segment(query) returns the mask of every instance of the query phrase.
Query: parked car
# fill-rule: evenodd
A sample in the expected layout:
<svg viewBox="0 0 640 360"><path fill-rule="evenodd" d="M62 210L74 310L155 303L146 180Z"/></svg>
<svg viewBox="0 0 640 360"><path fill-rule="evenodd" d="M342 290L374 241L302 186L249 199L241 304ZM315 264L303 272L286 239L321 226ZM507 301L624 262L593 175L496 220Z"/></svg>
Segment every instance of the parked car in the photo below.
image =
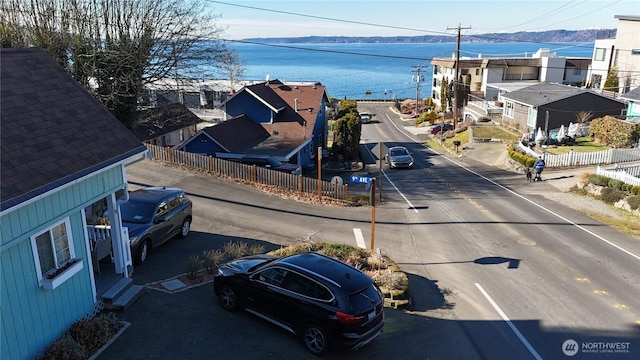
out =
<svg viewBox="0 0 640 360"><path fill-rule="evenodd" d="M176 236L183 238L189 234L192 221L192 203L183 190L175 188L159 187L148 187L130 192L128 201L120 205L123 226L128 228L132 256L135 264L142 264L146 259L151 249L158 246Z"/></svg>
<svg viewBox="0 0 640 360"><path fill-rule="evenodd" d="M265 167L270 169L289 173L299 175L301 174L301 168L294 164L280 162L280 161L272 157L244 157L237 159L228 159L230 160L237 161L245 164L258 166Z"/></svg>
<svg viewBox="0 0 640 360"><path fill-rule="evenodd" d="M452 130L454 129L453 124L449 123L441 123L443 124L438 124L434 125L429 128L430 134L434 135L437 134L442 131L442 132Z"/></svg>
<svg viewBox="0 0 640 360"><path fill-rule="evenodd" d="M317 355L324 353L332 346L358 349L370 342L381 332L384 325L383 296L371 278L359 270L342 262L321 254L310 252L282 258L268 255L260 255L236 259L220 267L214 279L214 292L223 308L229 311L243 309L300 337L308 351Z"/></svg>
<svg viewBox="0 0 640 360"><path fill-rule="evenodd" d="M405 147L401 146L396 146L388 149L388 152L385 156L385 160L387 164L390 168L413 168L414 164L414 160L412 156L409 151Z"/></svg>

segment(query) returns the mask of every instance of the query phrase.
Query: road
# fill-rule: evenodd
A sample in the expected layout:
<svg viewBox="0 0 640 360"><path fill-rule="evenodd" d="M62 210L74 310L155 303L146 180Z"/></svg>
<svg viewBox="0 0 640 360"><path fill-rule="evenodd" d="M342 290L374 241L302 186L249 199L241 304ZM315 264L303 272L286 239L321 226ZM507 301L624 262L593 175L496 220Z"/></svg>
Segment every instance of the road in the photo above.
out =
<svg viewBox="0 0 640 360"><path fill-rule="evenodd" d="M563 358L562 344L570 339L590 347L592 342L616 343L617 348L635 344L635 358L640 356L640 338L638 328L640 321L640 277L640 245L637 241L557 203L535 195L521 195L517 184L522 184L520 177L468 159L456 160L437 154L405 134L397 116L384 105L366 104L367 110L376 114L376 121L363 126L362 138L372 145L379 142L409 147L416 159L416 168L408 171L385 171L383 180L394 189L386 189L384 198L391 208L398 206L390 217L406 229L401 243L379 240L375 243L396 259L402 259L404 269L415 274L438 282L439 288L451 294L456 319L481 357L490 359L509 358ZM377 238L396 240L400 229L383 227L385 215L378 215ZM612 353L596 351L587 355L622 358L634 355L632 352Z"/></svg>
<svg viewBox="0 0 640 360"><path fill-rule="evenodd" d="M375 247L395 260L409 276L415 303L414 311L386 310L385 330L374 342L354 353L330 354L328 358L371 359L405 358L410 359L564 359L563 342L573 339L579 347L590 346L593 353L581 352L577 358L638 358L640 352L639 247L637 239L629 238L581 214L526 189L520 176L468 159L443 156L427 148L404 130L396 115L383 105L367 105L377 120L363 126L363 140L370 149L380 142L406 145L417 159L414 170L383 171L383 203L376 206ZM356 245L356 233L361 231L366 246L370 247L371 207L316 206L280 199L243 185L147 160L126 168L131 186L161 185L183 187L194 201L193 232L185 239L172 241L152 251L148 262L134 270L134 283L143 284L168 278L184 272L182 265L189 256L221 247L230 240L261 244L269 251L311 237L315 240ZM150 290L121 316L132 324L98 359L188 358L192 359L227 358L259 359L270 358L304 359L310 357L292 337L249 315L225 313L218 305L209 285L176 294L167 294ZM628 348L628 352L606 353L596 348L600 342ZM370 160L370 174L379 173Z"/></svg>

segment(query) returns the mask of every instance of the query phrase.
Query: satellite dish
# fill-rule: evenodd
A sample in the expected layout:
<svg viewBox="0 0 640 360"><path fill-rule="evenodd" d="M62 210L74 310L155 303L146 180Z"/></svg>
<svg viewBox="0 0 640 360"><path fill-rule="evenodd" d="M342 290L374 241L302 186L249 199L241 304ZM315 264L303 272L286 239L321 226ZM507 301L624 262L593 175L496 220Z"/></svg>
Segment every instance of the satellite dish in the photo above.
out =
<svg viewBox="0 0 640 360"><path fill-rule="evenodd" d="M339 186L343 185L343 179L339 176L333 176L331 180L331 184L337 185Z"/></svg>

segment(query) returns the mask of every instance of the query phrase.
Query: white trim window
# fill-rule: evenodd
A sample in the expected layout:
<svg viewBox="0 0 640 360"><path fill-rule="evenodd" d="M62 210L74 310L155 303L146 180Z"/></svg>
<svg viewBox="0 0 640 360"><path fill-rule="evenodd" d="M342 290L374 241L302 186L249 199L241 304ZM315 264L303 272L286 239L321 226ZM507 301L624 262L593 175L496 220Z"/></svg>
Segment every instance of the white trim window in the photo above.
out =
<svg viewBox="0 0 640 360"><path fill-rule="evenodd" d="M31 240L39 281L54 273L65 266L74 259L75 255L68 218L44 231L31 237Z"/></svg>
<svg viewBox="0 0 640 360"><path fill-rule="evenodd" d="M534 108L530 108L528 109L527 126L531 127L535 127L536 126L537 114L538 114L537 109Z"/></svg>
<svg viewBox="0 0 640 360"><path fill-rule="evenodd" d="M504 106L504 115L510 118L513 118L514 116L514 111L515 105L513 101L510 101L506 100Z"/></svg>

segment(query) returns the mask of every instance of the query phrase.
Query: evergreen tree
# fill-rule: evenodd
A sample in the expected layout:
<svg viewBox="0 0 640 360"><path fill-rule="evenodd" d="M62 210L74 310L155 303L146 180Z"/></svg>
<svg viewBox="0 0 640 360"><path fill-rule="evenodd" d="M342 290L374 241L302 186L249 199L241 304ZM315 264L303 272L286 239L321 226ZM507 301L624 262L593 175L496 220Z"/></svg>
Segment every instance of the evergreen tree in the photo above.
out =
<svg viewBox="0 0 640 360"><path fill-rule="evenodd" d="M605 81L603 89L605 90L617 92L619 91L619 81L617 67L613 66L607 73L607 77Z"/></svg>

